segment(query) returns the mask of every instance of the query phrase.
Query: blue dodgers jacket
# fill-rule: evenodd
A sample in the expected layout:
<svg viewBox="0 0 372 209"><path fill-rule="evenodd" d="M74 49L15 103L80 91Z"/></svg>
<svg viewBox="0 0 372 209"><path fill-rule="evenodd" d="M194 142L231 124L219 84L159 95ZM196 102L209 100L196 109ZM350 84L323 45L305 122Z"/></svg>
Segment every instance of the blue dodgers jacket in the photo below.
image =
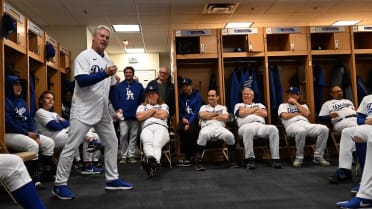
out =
<svg viewBox="0 0 372 209"><path fill-rule="evenodd" d="M36 127L33 121L33 119L30 115L26 101L22 97L25 88L23 87L22 91L22 95L17 97L14 93L13 86L16 81L22 81L16 76L8 76L6 82L6 100L5 109L6 107L5 117L6 133L15 133L22 134L27 136L29 132L36 132Z"/></svg>
<svg viewBox="0 0 372 209"><path fill-rule="evenodd" d="M136 119L136 115L137 107L143 102L144 98L144 90L143 85L134 80L130 83L124 80L112 89L111 90L110 95L110 99L113 106L115 110L122 109L125 120L131 120Z"/></svg>
<svg viewBox="0 0 372 209"><path fill-rule="evenodd" d="M203 104L203 102L200 94L197 90L193 89L191 94L189 95L182 93L179 98L180 119L182 121L183 117L184 118L188 119L190 124L191 124L198 120L198 115L200 108Z"/></svg>

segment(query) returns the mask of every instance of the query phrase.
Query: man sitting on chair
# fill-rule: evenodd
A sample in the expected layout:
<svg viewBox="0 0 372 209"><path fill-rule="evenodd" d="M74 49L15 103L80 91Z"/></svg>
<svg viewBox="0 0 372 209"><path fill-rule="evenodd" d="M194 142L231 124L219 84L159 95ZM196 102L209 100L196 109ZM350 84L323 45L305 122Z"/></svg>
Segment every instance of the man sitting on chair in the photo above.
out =
<svg viewBox="0 0 372 209"><path fill-rule="evenodd" d="M265 124L265 117L267 117L267 113L266 108L262 103L253 103L254 95L254 91L249 88L243 88L242 95L243 103L239 103L235 105L234 110L234 114L236 118L238 127L238 134L243 137L244 148L245 152L245 160L244 162L248 169L255 169L255 156L253 146L253 141L255 136L269 138L271 156L273 160L272 165L273 168L281 168L279 153L279 132L276 126L270 125Z"/></svg>
<svg viewBox="0 0 372 209"><path fill-rule="evenodd" d="M353 160L352 153L355 149L355 144L352 137L345 137L347 134L342 134L344 129L357 126L357 113L354 106L353 102L347 99L343 99L343 90L338 86L336 85L331 88L330 96L331 94L332 99L325 102L322 106L319 115L319 119L325 122L329 121L332 123L333 129L336 132L341 133L339 159L339 168L333 176L328 177L330 183L337 183L340 181L351 179L352 175L351 176L352 158ZM347 133L348 130L344 131Z"/></svg>
<svg viewBox="0 0 372 209"><path fill-rule="evenodd" d="M208 90L208 104L201 107L199 113L199 117L201 120L201 129L197 141L197 163L195 169L197 171L201 171L206 170L202 163L202 157L204 149L208 141L216 138L225 141L228 146L229 156L229 162L231 163L231 167L237 167L237 164L233 160L235 149L235 141L234 136L229 130L225 128L225 123L229 117L226 107L218 104L219 97L217 94L216 90Z"/></svg>
<svg viewBox="0 0 372 209"><path fill-rule="evenodd" d="M313 163L318 164L322 166L328 166L331 164L323 158L324 152L327 145L329 130L325 125L318 124L314 124L310 123L308 119L310 112L306 104L300 104L299 100L300 98L300 89L296 87L291 87L288 91L288 98L287 103L283 103L279 105L278 111L278 115L282 122L286 130L287 135L295 138L296 148L296 157L293 163L293 167L301 167L303 163L305 142L307 136L317 137L316 144L316 148L314 152L314 156Z"/></svg>

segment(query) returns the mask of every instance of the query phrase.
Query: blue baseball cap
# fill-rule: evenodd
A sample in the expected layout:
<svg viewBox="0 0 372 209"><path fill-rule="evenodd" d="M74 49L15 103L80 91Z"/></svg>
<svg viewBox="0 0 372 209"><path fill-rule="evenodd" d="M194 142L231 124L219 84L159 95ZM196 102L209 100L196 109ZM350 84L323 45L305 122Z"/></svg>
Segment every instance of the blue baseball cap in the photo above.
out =
<svg viewBox="0 0 372 209"><path fill-rule="evenodd" d="M291 93L295 94L300 95L300 89L297 87L291 86L287 92L287 93Z"/></svg>
<svg viewBox="0 0 372 209"><path fill-rule="evenodd" d="M4 14L2 18L2 27L3 37L7 38L10 33L12 32L16 32L17 30L17 21L13 19L10 15L6 14Z"/></svg>
<svg viewBox="0 0 372 209"><path fill-rule="evenodd" d="M185 78L182 80L182 84L185 85L191 85L192 84L192 80L189 78Z"/></svg>
<svg viewBox="0 0 372 209"><path fill-rule="evenodd" d="M152 92L154 92L159 93L158 88L156 85L148 85L145 90L145 93Z"/></svg>
<svg viewBox="0 0 372 209"><path fill-rule="evenodd" d="M55 52L56 54L54 46L50 43L48 42L46 42L46 47L45 45L46 51L46 58L47 60L55 56Z"/></svg>

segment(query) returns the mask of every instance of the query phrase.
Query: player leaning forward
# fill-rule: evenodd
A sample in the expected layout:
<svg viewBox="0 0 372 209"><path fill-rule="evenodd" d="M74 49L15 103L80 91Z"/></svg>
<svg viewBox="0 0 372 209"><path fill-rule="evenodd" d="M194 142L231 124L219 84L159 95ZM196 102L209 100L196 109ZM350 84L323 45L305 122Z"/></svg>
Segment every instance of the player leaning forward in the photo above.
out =
<svg viewBox="0 0 372 209"><path fill-rule="evenodd" d="M286 131L287 135L295 138L296 148L296 157L293 163L293 167L301 167L303 163L305 142L307 136L316 137L316 147L314 153L314 157L313 162L322 166L329 166L330 163L324 159L323 155L326 147L328 138L329 130L325 125L319 124L314 124L309 122L308 117L310 116L310 112L308 106L300 103L300 89L296 87L290 87L288 91L288 98L286 103L280 104L278 111L278 115L281 119Z"/></svg>
<svg viewBox="0 0 372 209"><path fill-rule="evenodd" d="M58 165L55 183L52 193L60 199L71 199L75 198L75 194L71 192L67 184L71 169L75 150L82 142L86 134L91 127L94 127L97 133L102 137L101 141L105 148L104 153L105 164L106 190L132 189L133 185L119 179L119 175L117 167L117 152L118 144L113 124L108 110L110 86L117 83L115 74L118 69L104 52L109 42L110 34L110 29L106 26L98 26L93 33L92 44L92 48L85 50L78 55L74 62L74 68L75 86L71 109L70 122L70 132L69 139L62 152Z"/></svg>

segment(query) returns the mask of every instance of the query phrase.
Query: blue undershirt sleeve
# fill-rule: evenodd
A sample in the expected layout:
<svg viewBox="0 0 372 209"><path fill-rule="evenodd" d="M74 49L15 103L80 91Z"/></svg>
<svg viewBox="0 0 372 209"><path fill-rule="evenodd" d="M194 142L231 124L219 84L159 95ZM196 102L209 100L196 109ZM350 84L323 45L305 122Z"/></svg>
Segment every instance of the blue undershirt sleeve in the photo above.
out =
<svg viewBox="0 0 372 209"><path fill-rule="evenodd" d="M61 126L63 125L54 120L51 121L46 124L47 128L55 131L59 131L63 129L65 127Z"/></svg>
<svg viewBox="0 0 372 209"><path fill-rule="evenodd" d="M77 75L75 78L77 82L80 87L84 87L93 85L103 80L107 77L108 77L104 71L93 74L88 75L84 74L82 75Z"/></svg>
<svg viewBox="0 0 372 209"><path fill-rule="evenodd" d="M357 123L358 125L362 125L366 123L365 122L367 116L366 115L361 113L357 113Z"/></svg>

